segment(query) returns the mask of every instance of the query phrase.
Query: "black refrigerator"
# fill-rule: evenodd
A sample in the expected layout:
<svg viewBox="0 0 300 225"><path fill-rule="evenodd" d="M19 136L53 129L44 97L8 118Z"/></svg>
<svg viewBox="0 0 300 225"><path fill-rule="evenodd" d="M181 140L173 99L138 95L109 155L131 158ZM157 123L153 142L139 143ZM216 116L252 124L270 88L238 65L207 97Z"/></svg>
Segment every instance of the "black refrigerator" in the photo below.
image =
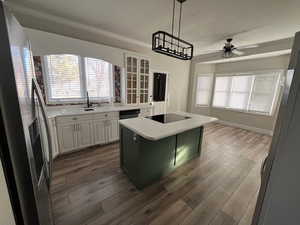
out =
<svg viewBox="0 0 300 225"><path fill-rule="evenodd" d="M52 165L52 151L48 120L42 95L35 79L32 55L29 42L22 28L7 6L0 0L0 43L1 47L0 56L0 155L15 220L17 225L52 225L52 218L50 188Z"/></svg>
<svg viewBox="0 0 300 225"><path fill-rule="evenodd" d="M289 66L286 76L282 100L280 107L269 154L263 163L261 169L261 185L255 211L251 225L300 225L300 215L299 211L300 201L300 181L299 177L300 165L300 32L295 35Z"/></svg>

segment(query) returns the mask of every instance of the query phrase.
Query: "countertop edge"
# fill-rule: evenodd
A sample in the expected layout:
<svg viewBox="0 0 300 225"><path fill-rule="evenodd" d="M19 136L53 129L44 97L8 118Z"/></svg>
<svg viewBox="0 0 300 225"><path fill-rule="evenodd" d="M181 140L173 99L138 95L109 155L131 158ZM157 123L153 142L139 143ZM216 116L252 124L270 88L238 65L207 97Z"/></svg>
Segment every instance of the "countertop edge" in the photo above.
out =
<svg viewBox="0 0 300 225"><path fill-rule="evenodd" d="M76 116L85 115L91 115L100 113L117 112L123 111L126 110L143 109L147 108L151 108L154 106L152 105L141 105L143 106L112 106L112 108L105 110L107 109L103 109L103 111L87 111L77 112L71 113L73 112L67 113L59 113L59 111L56 115L55 113L51 113L47 112L48 115L47 118L50 119L58 117ZM113 107L114 107L116 108L114 109ZM124 109L121 108L124 107Z"/></svg>
<svg viewBox="0 0 300 225"><path fill-rule="evenodd" d="M142 137L148 140L155 141L168 137L184 132L189 130L204 126L205 125L209 123L215 122L219 119L211 117L213 118L209 121L205 122L201 124L195 124L195 126L191 126L188 128L184 128L176 130L176 132L170 132L169 134L158 136L160 137L155 137L146 135L133 127L128 126L121 121L123 120L119 120L120 125L121 125L131 130Z"/></svg>

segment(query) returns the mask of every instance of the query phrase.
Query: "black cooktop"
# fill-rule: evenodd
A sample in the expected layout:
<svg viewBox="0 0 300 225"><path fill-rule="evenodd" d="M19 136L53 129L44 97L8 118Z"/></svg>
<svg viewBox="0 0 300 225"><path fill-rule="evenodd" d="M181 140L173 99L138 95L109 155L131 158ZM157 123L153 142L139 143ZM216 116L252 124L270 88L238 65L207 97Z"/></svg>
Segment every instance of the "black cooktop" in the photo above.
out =
<svg viewBox="0 0 300 225"><path fill-rule="evenodd" d="M169 123L182 120L190 119L192 117L190 117L179 115L172 113L168 113L170 114L163 114L152 116L146 117L146 118L162 123Z"/></svg>

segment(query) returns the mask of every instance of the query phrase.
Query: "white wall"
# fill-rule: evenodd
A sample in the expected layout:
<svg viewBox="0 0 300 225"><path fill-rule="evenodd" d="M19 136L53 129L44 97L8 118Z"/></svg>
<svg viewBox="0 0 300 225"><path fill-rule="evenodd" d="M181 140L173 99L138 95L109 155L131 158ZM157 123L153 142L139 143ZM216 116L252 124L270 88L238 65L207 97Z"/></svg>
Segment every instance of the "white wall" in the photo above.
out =
<svg viewBox="0 0 300 225"><path fill-rule="evenodd" d="M209 75L213 76L215 71L215 64L193 64L195 63L191 64L190 74L191 74L190 78L189 93L188 110L191 112L195 113L209 116L210 114L211 108L209 107L205 107L201 106L201 107L195 105L196 99L196 94L195 96L196 91L197 77L203 75Z"/></svg>
<svg viewBox="0 0 300 225"><path fill-rule="evenodd" d="M124 67L124 53L133 53L126 50L111 47L68 37L27 28L25 30L31 42L33 54L36 55L58 54L63 53L74 54L91 57L99 58L119 66ZM155 71L155 70L168 72L170 75L169 91L170 101L167 108L168 111L186 111L187 105L187 100L189 77L189 69L190 63L185 61L178 60L173 58L158 54L149 51L149 55L145 55L151 59L151 69Z"/></svg>
<svg viewBox="0 0 300 225"><path fill-rule="evenodd" d="M8 193L7 186L1 162L0 160L0 224L3 225L14 225L15 223L14 219L11 205Z"/></svg>
<svg viewBox="0 0 300 225"><path fill-rule="evenodd" d="M273 70L280 69L285 71L288 67L290 55L282 55L284 56L279 56L267 58L255 59L242 61L214 64L207 64L193 63L192 66L190 76L191 76L190 81L194 81L190 83L190 89L192 93L189 93L189 101L188 108L190 112L209 115L216 117L221 120L226 121L230 123L239 124L245 127L252 127L263 132L270 133L273 131L277 116L277 110L273 116L269 116L246 113L238 112L230 110L220 109L215 108L211 107L203 107L199 108L195 107L195 88L191 88L195 86L195 76L200 74L211 73L221 74L224 73L229 73L248 72L252 71Z"/></svg>

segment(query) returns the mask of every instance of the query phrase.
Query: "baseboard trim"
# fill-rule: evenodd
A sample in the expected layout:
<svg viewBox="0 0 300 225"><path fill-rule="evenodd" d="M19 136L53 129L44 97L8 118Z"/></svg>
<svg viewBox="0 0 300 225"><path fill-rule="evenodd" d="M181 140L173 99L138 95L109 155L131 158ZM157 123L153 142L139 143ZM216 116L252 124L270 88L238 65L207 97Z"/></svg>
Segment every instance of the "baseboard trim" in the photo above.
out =
<svg viewBox="0 0 300 225"><path fill-rule="evenodd" d="M265 129L249 126L243 124L235 123L227 121L221 120L219 120L216 122L221 124L230 126L239 128L252 131L255 132L268 135L271 136L273 136L273 131Z"/></svg>

